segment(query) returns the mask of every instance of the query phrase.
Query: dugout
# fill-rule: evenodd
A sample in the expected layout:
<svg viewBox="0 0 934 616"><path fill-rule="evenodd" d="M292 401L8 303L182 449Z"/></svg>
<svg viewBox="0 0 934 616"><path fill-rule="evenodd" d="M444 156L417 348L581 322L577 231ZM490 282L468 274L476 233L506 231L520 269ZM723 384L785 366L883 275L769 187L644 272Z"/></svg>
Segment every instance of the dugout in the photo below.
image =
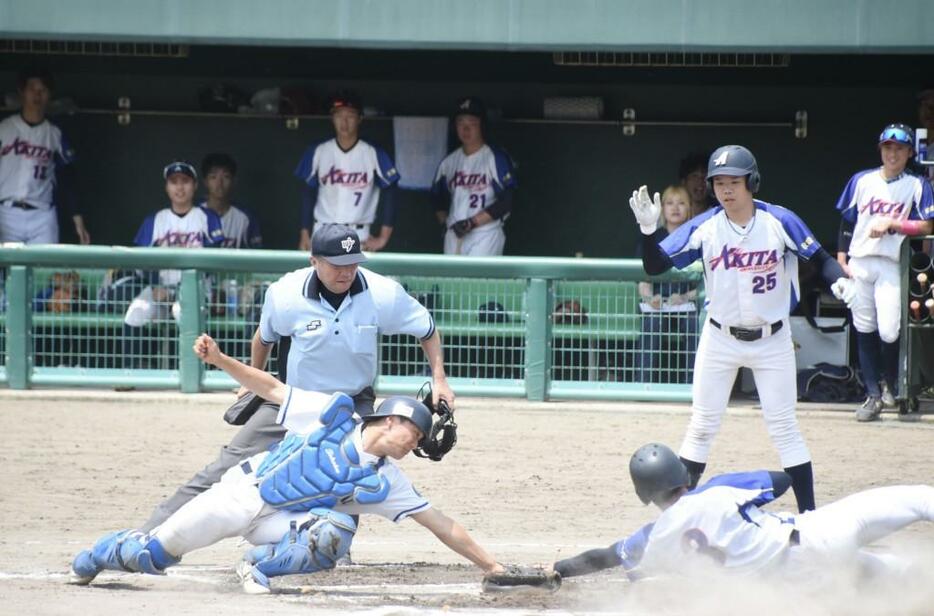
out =
<svg viewBox="0 0 934 616"><path fill-rule="evenodd" d="M753 5L717 0L701 4L606 0L575 3L491 0L364 2L270 0L260 8L248 1L162 2L11 0L0 3L0 80L6 93L14 91L16 70L25 63L42 63L55 71L58 97L72 98L76 112L55 117L77 148L80 199L94 243L129 244L143 216L165 204L160 170L175 156L197 161L209 151L227 151L239 161L238 200L260 213L267 247L293 248L301 185L291 174L306 145L330 135L329 120L320 113L320 100L338 87L354 87L379 115L366 119L361 134L393 152L393 115L446 115L461 94L480 95L495 112L488 136L516 159L520 185L507 229L506 254L611 257L632 255L637 231L624 200L629 191L643 182L659 189L675 181L680 156L729 142L741 142L757 153L764 178L760 197L798 210L829 249L834 247L838 218L832 206L847 179L854 171L878 163L874 140L879 128L892 120L917 124L915 94L934 74L934 18L923 0L887 3L834 0L817 4L791 1ZM219 85L248 95L274 86L306 94L296 126L282 117L253 117L207 110L203 92ZM398 200L399 217L390 249L399 252L439 252L442 244L424 192L404 191ZM563 121L543 118L544 100L553 97L600 97L605 110L599 120ZM635 110L634 134L624 135L623 113ZM129 99L129 109L118 109L120 98ZM72 227L61 225L66 241ZM807 112L806 126L795 116ZM129 123L117 122L128 111Z"/></svg>

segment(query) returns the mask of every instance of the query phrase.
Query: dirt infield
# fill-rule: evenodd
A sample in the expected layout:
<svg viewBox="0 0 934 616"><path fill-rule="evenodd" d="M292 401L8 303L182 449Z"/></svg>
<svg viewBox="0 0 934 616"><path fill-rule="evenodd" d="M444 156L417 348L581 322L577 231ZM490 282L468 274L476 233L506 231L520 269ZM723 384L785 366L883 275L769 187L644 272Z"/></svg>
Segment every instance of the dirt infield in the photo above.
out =
<svg viewBox="0 0 934 616"><path fill-rule="evenodd" d="M352 552L356 565L323 574L274 580L277 595L258 597L242 595L232 569L244 547L231 540L191 554L165 577L103 573L90 588L66 585L69 559L106 531L142 524L154 505L210 459L235 431L219 418L232 395L129 394L1 391L0 428L5 444L0 456L6 474L0 487L0 614L252 614L335 613L361 609L373 614L443 613L734 613L747 606L760 614L932 613L934 602L934 568L929 567L902 588L850 588L801 597L761 589L743 593L730 586L721 597L654 584L632 585L618 572L568 580L558 593L481 594L480 574L411 520L395 525L378 518L363 518ZM517 400L462 399L458 414L459 444L440 465L411 457L401 465L433 504L460 521L503 562L543 563L613 542L652 518L654 512L640 505L629 484L626 467L629 454L645 441L656 440L678 446L688 419L687 406L574 403L533 404ZM876 425L856 424L850 413L803 409L798 414L815 461L818 503L826 503L854 491L887 483L934 483L934 422L902 423L889 413ZM731 408L714 448L708 473L780 466L756 409ZM934 525L918 524L886 541L881 547L928 557L934 552ZM785 496L782 509L793 509L793 498Z"/></svg>

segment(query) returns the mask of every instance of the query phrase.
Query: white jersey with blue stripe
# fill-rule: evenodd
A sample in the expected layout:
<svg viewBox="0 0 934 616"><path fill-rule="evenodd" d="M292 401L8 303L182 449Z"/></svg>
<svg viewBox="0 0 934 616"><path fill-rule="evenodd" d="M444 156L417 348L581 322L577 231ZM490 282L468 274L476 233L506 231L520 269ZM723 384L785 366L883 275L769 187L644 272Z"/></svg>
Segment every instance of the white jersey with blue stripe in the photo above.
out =
<svg viewBox="0 0 934 616"><path fill-rule="evenodd" d="M295 171L295 175L312 188L317 188L317 198L314 209L314 220L321 223L356 224L372 224L376 217L380 188L387 188L399 181L399 175L392 160L385 151L360 139L350 150L343 150L335 138L307 148Z"/></svg>
<svg viewBox="0 0 934 616"><path fill-rule="evenodd" d="M725 326L756 327L780 321L788 316L800 297L798 278L798 256L809 260L821 247L803 221L794 213L780 206L755 200L755 215L743 229L728 219L722 207L718 205L683 224L660 243L661 251L669 256L675 267L683 269L698 259L703 261L707 295L706 308L709 316Z"/></svg>
<svg viewBox="0 0 934 616"><path fill-rule="evenodd" d="M190 248L213 247L220 245L224 239L221 221L215 212L206 208L195 206L183 215L176 214L171 207L165 208L147 217L136 234L134 242L137 246L148 247L181 247ZM180 270L160 270L160 282L164 285L176 285L180 280L181 274Z"/></svg>
<svg viewBox="0 0 934 616"><path fill-rule="evenodd" d="M889 233L877 238L870 237L870 230L874 223L883 218L925 220L934 218L934 195L930 184L922 177L906 172L887 180L879 167L859 172L851 178L835 206L844 219L854 225L849 251L850 257L881 256L898 262L901 244L905 238L903 234Z"/></svg>
<svg viewBox="0 0 934 616"><path fill-rule="evenodd" d="M0 121L0 201L10 201L25 202L39 209L48 209L54 206L53 200L57 168L72 163L75 157L74 151L58 127L46 120L34 126L27 123L19 113Z"/></svg>
<svg viewBox="0 0 934 616"><path fill-rule="evenodd" d="M756 572L773 563L789 545L789 538L794 526L790 514L773 514L758 509L775 499L771 478L767 470L717 476L698 488L684 495L673 505L664 511L646 533L643 529L621 544L629 543L629 553L643 551L639 563L629 562L630 567L637 565L639 574L649 576L656 575L689 574L696 569L715 566L741 573ZM641 537L643 545L637 547L635 537Z"/></svg>
<svg viewBox="0 0 934 616"><path fill-rule="evenodd" d="M350 514L375 514L394 522L399 522L414 514L431 508L429 501L418 493L407 476L388 458L378 458L364 451L361 436L361 426L358 425L351 437L360 456L360 465L378 465L378 471L388 482L390 489L386 499L378 503L360 505L354 502L335 505L335 510ZM330 402L332 395L287 386L283 403L280 407L276 421L291 432L299 434L308 434L321 427L320 415ZM258 462L254 468L260 467Z"/></svg>
<svg viewBox="0 0 934 616"><path fill-rule="evenodd" d="M224 239L220 246L227 248L262 248L262 235L257 221L252 212L232 204L227 211L220 217ZM207 208L207 202L203 199L197 206Z"/></svg>
<svg viewBox="0 0 934 616"><path fill-rule="evenodd" d="M450 207L447 220L448 227L456 222L472 216L494 204L505 190L516 187L512 161L504 151L484 144L480 149L468 156L461 147L449 154L439 165L432 188L432 192L445 194L450 197ZM478 231L491 230L502 225L503 220L499 219L477 228Z"/></svg>

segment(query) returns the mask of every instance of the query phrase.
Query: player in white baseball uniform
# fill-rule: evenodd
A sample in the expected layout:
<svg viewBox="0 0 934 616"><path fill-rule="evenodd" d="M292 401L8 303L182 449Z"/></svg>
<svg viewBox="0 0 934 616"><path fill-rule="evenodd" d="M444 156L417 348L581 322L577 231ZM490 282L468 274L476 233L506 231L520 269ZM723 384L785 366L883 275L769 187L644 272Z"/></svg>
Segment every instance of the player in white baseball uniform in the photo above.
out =
<svg viewBox="0 0 934 616"><path fill-rule="evenodd" d="M272 376L224 355L208 335L200 336L193 349L206 362L224 369L244 386L280 406L276 422L288 430L287 436L270 451L259 453L227 471L220 481L185 505L150 533L131 530L111 533L75 557L72 567L74 584L88 584L104 569L161 574L187 553L228 537L241 536L258 547L248 551L237 570L248 593L270 593L270 578L287 574L310 573L335 567L336 561L349 550L357 526L351 514L375 514L397 523L410 517L433 533L441 542L488 573L503 570L492 555L474 541L465 528L432 506L415 488L403 472L392 462L425 445L433 428L432 412L416 399L400 396L387 398L374 413L362 418L354 414L353 401L345 394L330 395L287 386Z"/></svg>
<svg viewBox="0 0 934 616"><path fill-rule="evenodd" d="M899 334L901 318L901 274L899 264L901 245L906 236L928 235L934 230L934 198L929 182L905 168L914 153L914 132L905 124L890 124L883 129L878 142L883 165L859 172L850 179L836 206L842 215L838 260L856 282L856 287L860 300L857 308L852 311L853 323L856 330L859 361L868 397L856 413L857 421L872 421L878 418L884 406L894 407L899 355Z"/></svg>
<svg viewBox="0 0 934 616"><path fill-rule="evenodd" d="M663 511L656 520L608 548L593 550L553 564L562 577L584 574L614 566L623 566L630 578L665 575L697 575L714 568L737 574L776 575L804 581L829 568L837 571L849 568L864 575L905 572L906 564L893 556L867 552L864 547L917 521L934 521L934 487L923 485L881 487L853 494L833 503L801 514L767 512L759 508L779 498L788 488L792 479L785 473L761 471L717 475L696 489L689 489L690 475L675 453L664 445L653 443L639 448L630 459L630 473L637 495L644 504L653 503Z"/></svg>
<svg viewBox="0 0 934 616"><path fill-rule="evenodd" d="M432 188L432 194L438 221L445 226L444 254L479 256L502 255L505 243L504 222L511 212L513 192L517 186L511 158L503 151L486 143L484 135L486 111L482 102L473 96L459 102L454 115L454 123L461 146L449 154L439 165Z"/></svg>
<svg viewBox="0 0 934 616"><path fill-rule="evenodd" d="M174 161L162 170L170 206L148 216L141 225L134 239L135 245L143 247L173 247L196 248L220 246L224 239L220 220L214 212L206 208L192 205L197 184L197 173L190 163L183 161ZM167 319L170 315L178 321L180 308L175 299L176 290L181 278L181 270L162 270L148 273L152 281L131 302L124 316L124 361L126 367L138 367L141 350L140 328L153 320Z"/></svg>
<svg viewBox="0 0 934 616"><path fill-rule="evenodd" d="M308 250L310 238L323 224L339 224L353 227L366 251L378 251L384 248L392 235L395 219L395 212L392 187L399 181L399 175L392 160L384 150L359 138L359 128L362 121L362 104L358 96L351 92L340 92L330 100L330 112L335 134L334 138L311 146L305 151L294 173L306 185L303 196L299 250ZM371 227L377 219L379 213L380 233L371 237Z"/></svg>
<svg viewBox="0 0 934 616"><path fill-rule="evenodd" d="M18 80L18 89L22 105L20 112L0 122L0 242L22 242L28 244L59 243L59 233L56 205L72 217L80 244L90 244L90 239L82 215L77 212L72 164L75 158L75 152L61 130L45 117L53 86L51 74L41 69L28 69L21 73Z"/></svg>
<svg viewBox="0 0 934 616"><path fill-rule="evenodd" d="M356 412L361 416L372 414L375 395L373 386L379 372L378 351L380 335L406 334L417 337L432 369L432 393L434 405L443 398L452 409L456 398L447 381L440 336L429 312L393 280L359 267L366 260L353 229L345 226L329 225L318 230L312 238L311 266L286 274L267 289L258 329L251 340L251 366L264 369L275 343L280 343L279 363L280 377L290 386L326 393L345 392L353 398ZM151 530L184 504L219 480L226 470L243 459L265 450L284 435L284 430L276 421L279 407L268 401L257 405L228 445L222 448L217 458L197 473L171 497L156 507L142 529ZM241 389L242 402L248 405L247 390ZM281 351L283 344L289 344L286 356Z"/></svg>
<svg viewBox="0 0 934 616"><path fill-rule="evenodd" d="M673 267L683 268L697 260L703 260L707 294L706 307L708 317L699 340L692 389L692 418L680 452L696 484L705 467L713 441L721 423L738 369L745 366L753 372L768 432L790 477L801 512L815 507L811 458L796 421L796 369L788 317L799 296L797 268L798 257L814 261L836 294L852 304L856 291L838 263L822 248L799 217L787 209L752 198L760 183L759 169L751 152L740 145L718 147L709 160L707 177L720 204L690 220L659 243L657 227L661 203L657 192L652 201L644 185L629 201L645 237L643 262L646 272L655 276Z"/></svg>
<svg viewBox="0 0 934 616"><path fill-rule="evenodd" d="M221 247L234 248L262 248L262 238L259 225L252 212L231 202L230 198L237 171L237 165L232 157L224 153L210 153L203 159L201 168L207 197L198 203L198 207L205 207L215 212L221 220L224 239Z"/></svg>

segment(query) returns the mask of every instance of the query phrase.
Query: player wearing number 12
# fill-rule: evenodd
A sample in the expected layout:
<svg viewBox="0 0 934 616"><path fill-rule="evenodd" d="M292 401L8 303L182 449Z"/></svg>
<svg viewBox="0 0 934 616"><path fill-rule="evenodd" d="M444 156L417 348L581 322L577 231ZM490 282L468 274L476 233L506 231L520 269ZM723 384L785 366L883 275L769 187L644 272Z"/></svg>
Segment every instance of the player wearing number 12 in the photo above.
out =
<svg viewBox="0 0 934 616"><path fill-rule="evenodd" d="M853 305L856 290L837 262L822 248L804 222L790 210L752 198L761 181L756 161L749 149L734 144L716 149L709 160L707 178L719 204L688 221L659 243L657 224L661 207L658 192L651 200L644 185L629 201L645 238L643 262L647 274L661 274L672 267L683 268L697 260L703 260L707 295L707 317L698 345L692 393L692 417L679 454L691 475L691 487L695 486L705 468L713 440L718 431L739 367L752 369L770 437L790 478L800 511L815 509L811 458L796 420L796 368L788 317L799 296L797 267L798 257L815 263L836 296Z"/></svg>

